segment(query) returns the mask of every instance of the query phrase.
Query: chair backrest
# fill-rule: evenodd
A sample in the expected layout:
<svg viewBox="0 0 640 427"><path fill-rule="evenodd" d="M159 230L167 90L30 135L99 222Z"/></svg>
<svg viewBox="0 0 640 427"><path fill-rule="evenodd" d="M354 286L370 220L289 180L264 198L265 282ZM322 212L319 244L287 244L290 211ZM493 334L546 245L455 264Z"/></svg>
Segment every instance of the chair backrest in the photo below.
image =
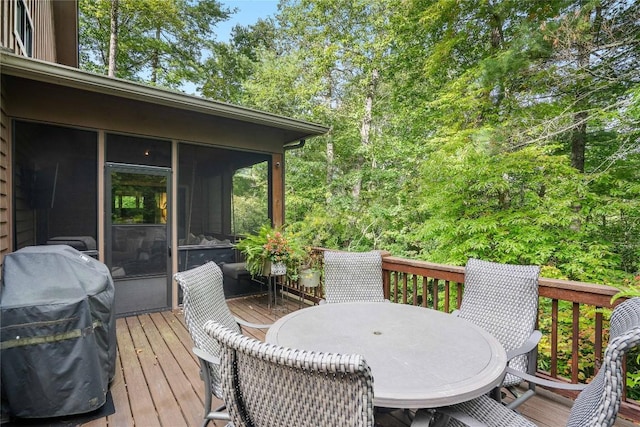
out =
<svg viewBox="0 0 640 427"><path fill-rule="evenodd" d="M373 379L369 367L361 355L345 355L297 350L264 343L237 333L215 322L206 322L205 331L213 338L219 341L221 346L221 376L224 401L235 427L324 426L374 426L373 397Z"/></svg>
<svg viewBox="0 0 640 427"><path fill-rule="evenodd" d="M383 302L384 298L382 271L382 256L378 251L362 252L343 252L325 251L324 256L325 297L326 303L352 302L360 301Z"/></svg>
<svg viewBox="0 0 640 427"><path fill-rule="evenodd" d="M198 267L174 274L174 278L183 290L183 304L185 320L195 347L217 357L219 353L219 346L218 342L205 333L203 327L208 320L214 320L239 333L241 331L225 301L223 286L223 276L219 267L212 261ZM212 391L216 396L221 397L221 389L219 383L219 373L215 366L210 366L211 383Z"/></svg>
<svg viewBox="0 0 640 427"><path fill-rule="evenodd" d="M580 394L573 405L567 424L568 427L576 427L599 426L608 427L614 424L621 403L622 391L626 381L622 369L623 357L628 351L640 345L640 298L636 297L625 301L614 308L610 321L610 334L609 343L605 351L603 362L596 376Z"/></svg>
<svg viewBox="0 0 640 427"><path fill-rule="evenodd" d="M507 352L518 348L526 341L534 330L537 318L538 304L538 286L539 266L527 265L515 265L490 262L471 258L466 265L464 291L459 316L468 320L484 329L498 339ZM510 367L522 372L528 372L528 355L514 357L509 363ZM521 382L520 378L507 374L503 385L512 385Z"/></svg>

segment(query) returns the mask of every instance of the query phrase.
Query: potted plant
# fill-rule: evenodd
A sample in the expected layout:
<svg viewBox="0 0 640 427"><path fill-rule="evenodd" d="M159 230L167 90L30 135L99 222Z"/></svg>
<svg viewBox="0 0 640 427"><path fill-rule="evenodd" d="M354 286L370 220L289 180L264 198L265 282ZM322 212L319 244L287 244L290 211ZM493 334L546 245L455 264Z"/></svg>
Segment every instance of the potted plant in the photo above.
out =
<svg viewBox="0 0 640 427"><path fill-rule="evenodd" d="M305 247L302 262L298 274L299 286L307 288L313 288L319 286L323 269L323 253L311 247Z"/></svg>
<svg viewBox="0 0 640 427"><path fill-rule="evenodd" d="M244 254L247 271L254 276L282 275L295 273L297 268L292 265L293 259L293 250L287 238L282 230L274 228L268 225L263 225L259 230L257 234L251 234L246 236L235 245L238 250ZM290 271L290 267L293 267L293 271Z"/></svg>

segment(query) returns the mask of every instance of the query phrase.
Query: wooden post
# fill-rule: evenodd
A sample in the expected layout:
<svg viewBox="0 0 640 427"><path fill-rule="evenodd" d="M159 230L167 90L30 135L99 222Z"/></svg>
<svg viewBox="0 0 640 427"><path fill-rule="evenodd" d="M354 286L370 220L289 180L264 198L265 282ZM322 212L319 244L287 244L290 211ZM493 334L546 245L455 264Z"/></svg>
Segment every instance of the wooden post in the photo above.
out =
<svg viewBox="0 0 640 427"><path fill-rule="evenodd" d="M272 157L271 167L272 185L271 191L272 195L272 218L274 227L281 227L284 223L284 156L280 153L274 153Z"/></svg>

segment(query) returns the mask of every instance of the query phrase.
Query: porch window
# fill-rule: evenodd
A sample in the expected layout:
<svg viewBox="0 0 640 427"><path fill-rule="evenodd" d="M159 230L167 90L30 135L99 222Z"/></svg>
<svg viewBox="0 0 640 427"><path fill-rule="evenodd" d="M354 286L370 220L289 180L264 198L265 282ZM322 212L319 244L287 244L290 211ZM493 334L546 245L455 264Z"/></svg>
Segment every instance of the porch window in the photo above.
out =
<svg viewBox="0 0 640 427"><path fill-rule="evenodd" d="M97 193L97 132L31 122L15 121L14 126L14 172L13 183L14 189L15 249L33 245L56 244L69 244L80 250L92 251L95 255L97 234Z"/></svg>
<svg viewBox="0 0 640 427"><path fill-rule="evenodd" d="M233 176L233 192L232 205L233 209L232 222L232 228L237 235L242 235L256 233L262 225L268 222L270 217L268 206L269 195L268 168L268 162L264 161L236 170Z"/></svg>
<svg viewBox="0 0 640 427"><path fill-rule="evenodd" d="M255 231L270 218L269 191L270 186L269 163L271 157L265 154L194 145L181 143L179 147L178 198L178 236L180 245L209 244L202 239L234 242L236 235Z"/></svg>
<svg viewBox="0 0 640 427"><path fill-rule="evenodd" d="M33 25L29 11L24 0L17 0L16 4L15 23L15 30L14 32L20 52L25 56L32 57L33 51Z"/></svg>

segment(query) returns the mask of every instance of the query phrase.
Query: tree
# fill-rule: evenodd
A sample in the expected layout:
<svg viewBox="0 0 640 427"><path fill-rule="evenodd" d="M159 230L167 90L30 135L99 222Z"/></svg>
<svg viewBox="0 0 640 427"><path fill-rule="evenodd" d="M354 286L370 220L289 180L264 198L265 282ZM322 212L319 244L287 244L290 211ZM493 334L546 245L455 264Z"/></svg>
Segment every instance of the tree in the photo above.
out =
<svg viewBox="0 0 640 427"><path fill-rule="evenodd" d="M327 150L327 159L331 160L327 174L330 186L334 184L331 180L343 174L349 184L352 202L358 205L364 178L368 169L377 165L372 155L376 128L376 102L381 90L380 83L384 57L387 51L386 28L388 24L387 12L393 9L393 1L357 1L323 0L319 1L290 1L281 3L280 25L288 51L297 50L305 54L305 67L315 70L314 77L324 85L323 90L316 94L317 101L346 118L355 118L359 122L357 135L350 132L349 142L328 141ZM339 158L344 158L349 166L334 163Z"/></svg>
<svg viewBox="0 0 640 427"><path fill-rule="evenodd" d="M114 2L107 0L81 0L79 4L80 12L80 62L82 68L101 73L113 72L116 77L147 82L166 87L177 88L189 82L196 84L203 80L201 65L209 47L215 44L215 24L228 18L231 12L215 0L121 0ZM115 57L115 62L109 63L110 54Z"/></svg>
<svg viewBox="0 0 640 427"><path fill-rule="evenodd" d="M410 135L424 139L424 160L414 186L418 188L420 208L407 216L407 222L418 224L407 244L427 259L459 263L471 255L509 262L532 261L547 266L546 273L582 280L617 277L624 264L619 243L626 242L634 248L626 258L638 269L638 245L616 231L631 226L635 231L638 215L636 173L630 173L629 165L639 161L627 152L623 162L619 148L630 149L629 138L637 142L638 120L631 118L638 79L633 66L638 49L637 6L628 2L590 3L452 2L415 0L406 15L393 24L396 43L392 72L399 116L409 110L421 111L422 120L412 119ZM574 167L578 174L559 166L565 162ZM538 207L554 213L550 218ZM607 139L606 149L599 141ZM619 194L611 198L612 188Z"/></svg>
<svg viewBox="0 0 640 427"><path fill-rule="evenodd" d="M569 136L572 165L582 172L590 173L592 164L598 164L602 161L598 148L603 142L619 146L619 141L609 139L615 135L624 136L625 132L602 132L612 117L624 111L629 104L629 90L640 81L640 71L633 64L638 61L638 47L640 8L635 2L617 1L589 2L575 1L564 4L558 16L541 24L541 32L551 47L548 59L539 65L551 65L546 75L546 87L550 96L563 107L561 113L542 136L553 138L562 133ZM589 157L589 150L594 150L594 155Z"/></svg>
<svg viewBox="0 0 640 427"><path fill-rule="evenodd" d="M203 70L206 77L203 82L201 92L205 97L237 103L242 103L243 85L253 74L259 60L260 52L264 51L269 52L275 49L276 28L273 20L269 19L264 20L260 19L256 24L245 27L237 25L232 29L231 40L227 43L218 43L214 45L212 54L203 65Z"/></svg>

